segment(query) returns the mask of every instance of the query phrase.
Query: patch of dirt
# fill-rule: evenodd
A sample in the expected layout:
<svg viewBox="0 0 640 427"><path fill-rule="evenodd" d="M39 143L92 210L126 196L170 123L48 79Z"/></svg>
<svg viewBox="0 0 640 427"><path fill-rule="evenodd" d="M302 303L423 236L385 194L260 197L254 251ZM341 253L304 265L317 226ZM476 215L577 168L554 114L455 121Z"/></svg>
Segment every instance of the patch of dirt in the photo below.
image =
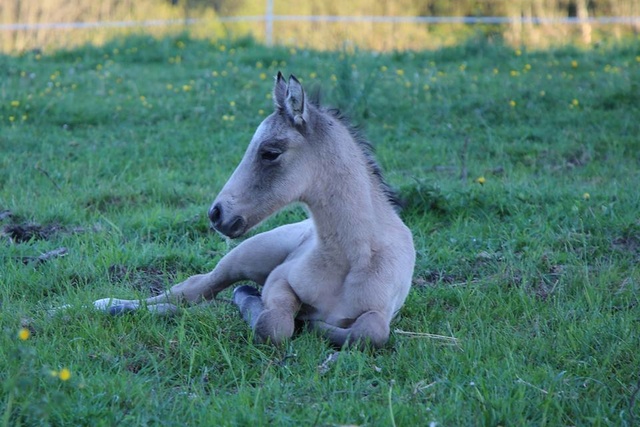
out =
<svg viewBox="0 0 640 427"><path fill-rule="evenodd" d="M12 243L25 243L34 240L50 240L54 235L62 233L70 234L88 232L97 232L101 230L101 225L96 225L90 228L80 227L65 227L55 223L44 225L31 222L15 222L3 226L0 235L8 237ZM2 218L12 217L10 211L8 215ZM1 211L0 215L6 213Z"/></svg>
<svg viewBox="0 0 640 427"><path fill-rule="evenodd" d="M3 227L2 234L8 237L13 243L19 243L28 242L32 240L47 240L54 234L62 230L63 228L56 224L46 225L41 225L33 223L24 223L22 224L10 224Z"/></svg>
<svg viewBox="0 0 640 427"><path fill-rule="evenodd" d="M417 287L434 286L438 284L442 284L449 285L461 282L464 282L464 279L457 277L453 275L444 273L437 271L427 271L426 273L418 277L414 278L412 285Z"/></svg>
<svg viewBox="0 0 640 427"><path fill-rule="evenodd" d="M616 238L611 242L613 249L621 252L638 254L640 251L640 236L630 235L622 236Z"/></svg>
<svg viewBox="0 0 640 427"><path fill-rule="evenodd" d="M113 283L122 283L126 282L136 289L149 292L153 297L162 293L166 290L167 282L171 282L175 281L176 271L172 269L167 270L163 270L154 266L129 267L121 264L115 264L108 267L108 274L109 280Z"/></svg>

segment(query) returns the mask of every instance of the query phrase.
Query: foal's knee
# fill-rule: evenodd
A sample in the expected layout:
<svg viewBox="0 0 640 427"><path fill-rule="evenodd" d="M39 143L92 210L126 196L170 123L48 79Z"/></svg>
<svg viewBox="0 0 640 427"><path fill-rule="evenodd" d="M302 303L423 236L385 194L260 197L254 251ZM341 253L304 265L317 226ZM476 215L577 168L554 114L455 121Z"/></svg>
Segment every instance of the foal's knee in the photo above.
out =
<svg viewBox="0 0 640 427"><path fill-rule="evenodd" d="M292 314L284 310L275 308L273 309L264 310L259 316L255 324L254 331L258 339L262 341L269 341L273 344L278 345L293 336L295 325L294 318Z"/></svg>

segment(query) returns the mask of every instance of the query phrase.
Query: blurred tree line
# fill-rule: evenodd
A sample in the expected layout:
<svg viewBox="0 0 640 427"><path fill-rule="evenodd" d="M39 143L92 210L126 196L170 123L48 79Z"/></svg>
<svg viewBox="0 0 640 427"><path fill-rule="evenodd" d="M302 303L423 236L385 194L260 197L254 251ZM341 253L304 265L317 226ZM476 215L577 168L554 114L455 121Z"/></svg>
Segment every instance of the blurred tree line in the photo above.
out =
<svg viewBox="0 0 640 427"><path fill-rule="evenodd" d="M584 18L607 16L640 17L640 0L370 0L271 0L275 15L410 16L498 16L515 18L511 24L496 26L472 26L459 24L446 24L377 23L275 22L273 38L276 42L332 49L349 42L363 48L380 49L426 48L455 43L471 36L482 34L502 37L509 43L543 46L560 42L574 42L589 43L607 37L619 37L640 32L640 20L620 25L602 25L586 22L578 25L534 24L525 19L533 17L548 19L569 17ZM264 16L268 0L0 0L0 24L22 24L114 21L175 20L175 25L161 27L145 28L145 32L161 35L173 31L188 31L196 36L212 38L224 36L250 34L260 40L265 38L265 22L221 23L216 17L235 16ZM0 30L0 51L12 51L51 46L63 47L86 42L101 43L111 37L133 31L132 29L100 28L87 30L41 28ZM179 23L192 18L208 21L206 25L183 27Z"/></svg>

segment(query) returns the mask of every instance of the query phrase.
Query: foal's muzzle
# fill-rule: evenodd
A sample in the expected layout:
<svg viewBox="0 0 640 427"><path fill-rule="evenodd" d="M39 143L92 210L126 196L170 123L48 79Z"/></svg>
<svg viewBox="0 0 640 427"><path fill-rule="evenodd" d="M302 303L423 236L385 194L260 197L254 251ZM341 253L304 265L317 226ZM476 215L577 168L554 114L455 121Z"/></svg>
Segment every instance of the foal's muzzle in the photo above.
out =
<svg viewBox="0 0 640 427"><path fill-rule="evenodd" d="M241 216L233 216L229 218L226 218L221 204L217 203L212 206L208 213L211 223L216 230L230 238L235 238L243 235L246 231L247 221Z"/></svg>

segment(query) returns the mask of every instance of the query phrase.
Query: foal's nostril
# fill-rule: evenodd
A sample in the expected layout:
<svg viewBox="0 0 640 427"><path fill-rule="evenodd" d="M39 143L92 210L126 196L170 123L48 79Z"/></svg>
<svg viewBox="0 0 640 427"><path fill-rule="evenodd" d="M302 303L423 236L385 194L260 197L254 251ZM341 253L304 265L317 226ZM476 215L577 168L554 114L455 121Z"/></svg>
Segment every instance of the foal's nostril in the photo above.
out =
<svg viewBox="0 0 640 427"><path fill-rule="evenodd" d="M214 205L209 211L208 216L209 214L210 221L214 224L218 224L221 218L222 213L219 205Z"/></svg>

